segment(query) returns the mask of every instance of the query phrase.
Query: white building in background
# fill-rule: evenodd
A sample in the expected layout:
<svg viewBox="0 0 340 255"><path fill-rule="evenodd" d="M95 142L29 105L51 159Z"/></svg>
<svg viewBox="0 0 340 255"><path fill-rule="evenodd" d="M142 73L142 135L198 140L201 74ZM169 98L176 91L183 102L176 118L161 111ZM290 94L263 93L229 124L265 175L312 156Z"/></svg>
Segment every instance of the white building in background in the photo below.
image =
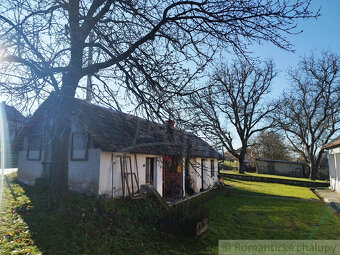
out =
<svg viewBox="0 0 340 255"><path fill-rule="evenodd" d="M4 122L0 124L0 131L3 127L4 129L5 159L5 168L12 168L17 167L18 157L17 153L12 150L12 143L15 137L23 126L26 121L26 119L15 107L7 105L5 102L0 102L0 116L0 121Z"/></svg>
<svg viewBox="0 0 340 255"><path fill-rule="evenodd" d="M153 184L161 196L166 196L171 186L176 185L181 187L185 194L204 190L217 183L218 161L219 154L207 143L193 134L175 129L172 121L165 125L156 123L134 116L115 111L79 100L74 99L73 120L71 126L71 134L69 140L69 170L68 174L69 188L76 191L114 197L127 196L137 192L141 184ZM22 130L16 139L25 141L19 150L19 159L18 180L33 186L38 178L49 176L51 161L51 136L50 131L53 124L55 96L52 95L42 104Z"/></svg>
<svg viewBox="0 0 340 255"><path fill-rule="evenodd" d="M340 136L339 136L327 144L324 148L328 150L328 161L329 167L330 187L331 189L337 192L340 192Z"/></svg>
<svg viewBox="0 0 340 255"><path fill-rule="evenodd" d="M304 163L300 162L288 161L281 160L261 159L256 159L255 163L256 165L256 169L257 173L262 174L278 175L285 176L299 177L303 177L304 167Z"/></svg>

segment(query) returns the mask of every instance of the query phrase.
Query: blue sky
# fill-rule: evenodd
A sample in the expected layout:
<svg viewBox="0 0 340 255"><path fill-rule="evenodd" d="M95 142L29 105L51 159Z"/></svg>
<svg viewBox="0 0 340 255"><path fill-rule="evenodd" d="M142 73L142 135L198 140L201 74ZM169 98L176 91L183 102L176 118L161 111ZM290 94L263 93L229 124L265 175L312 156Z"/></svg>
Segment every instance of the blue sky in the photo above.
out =
<svg viewBox="0 0 340 255"><path fill-rule="evenodd" d="M296 68L302 56L309 56L313 51L317 53L323 50L329 50L340 55L340 0L313 0L312 2L311 9L315 11L321 8L321 16L317 19L310 19L298 22L297 32L302 30L302 33L295 35L288 35L287 38L294 46L293 47L294 52L289 52L279 48L269 43L264 43L261 45L254 45L247 49L252 52L251 56L256 57L262 60L272 58L279 73L273 81L270 97L270 99L278 98L283 91L289 89L289 82L287 78L287 71L291 68ZM233 144L236 148L242 146L237 136L233 127L229 126L230 131L235 134ZM226 56L226 60L230 59L230 56Z"/></svg>
<svg viewBox="0 0 340 255"><path fill-rule="evenodd" d="M301 56L308 56L314 51L319 52L325 49L340 54L340 0L312 0L312 4L311 8L315 11L321 7L321 16L317 19L310 19L303 21L299 21L297 29L304 31L297 35L291 35L287 36L288 40L294 45L293 48L295 52L291 52L285 51L271 44L267 43L260 45L255 45L249 48L252 52L252 56L262 59L273 58L279 73L273 83L271 97L276 99L281 94L283 90L288 89L289 85L286 74L288 69L297 67L299 61ZM6 100L6 98L0 95L0 101ZM239 141L235 141L235 146L239 146Z"/></svg>
<svg viewBox="0 0 340 255"><path fill-rule="evenodd" d="M274 81L272 89L272 97L278 97L282 91L284 89L288 88L288 83L286 79L286 73L289 68L296 67L301 56L310 55L313 50L318 51L325 49L327 49L340 54L340 0L312 0L312 10L316 10L321 7L321 16L317 20L313 19L298 22L298 30L303 30L302 34L294 35L290 35L287 37L294 46L295 53L284 51L269 43L265 43L262 45L255 45L248 49L253 52L252 56L262 59L271 58L273 59L279 72L279 74ZM7 99L0 95L0 100L5 100Z"/></svg>
<svg viewBox="0 0 340 255"><path fill-rule="evenodd" d="M340 54L340 0L312 0L312 10L316 10L321 6L321 16L317 20L311 19L304 21L300 21L298 24L298 30L304 30L301 34L288 36L289 41L294 45L294 53L285 51L273 45L269 44L257 45L251 48L254 57L258 57L262 59L269 58L273 59L279 72L279 74L274 81L272 91L273 96L278 97L282 90L288 88L287 75L287 69L297 67L299 61L301 56L308 56L314 51L328 50Z"/></svg>

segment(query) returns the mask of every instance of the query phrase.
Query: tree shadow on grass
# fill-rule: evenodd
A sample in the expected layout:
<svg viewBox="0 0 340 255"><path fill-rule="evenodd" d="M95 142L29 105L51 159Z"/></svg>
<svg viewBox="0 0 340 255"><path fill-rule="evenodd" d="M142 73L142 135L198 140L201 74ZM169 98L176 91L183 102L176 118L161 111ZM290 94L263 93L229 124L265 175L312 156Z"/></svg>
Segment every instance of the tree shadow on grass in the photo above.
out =
<svg viewBox="0 0 340 255"><path fill-rule="evenodd" d="M48 188L37 185L33 187L22 184L18 184L23 190L21 196L16 193L18 201L22 200L24 195L28 197L27 201L23 201L15 209L27 224L29 228L33 242L44 254L169 254L173 253L196 254L217 254L218 239L278 239L305 238L311 233L325 209L321 203L310 203L306 201L279 201L272 199L241 197L231 189L226 189L212 193L210 198L205 195L198 199L209 208L209 231L203 239L180 238L182 243L178 243L179 237L166 234L160 231L158 221L162 215L156 204L148 200L102 200L70 191L70 209L63 211L56 211L49 208ZM324 235L332 231L323 229L322 235L331 239L332 235ZM305 216L306 210L310 210L308 221ZM333 219L330 224L333 229L334 225Z"/></svg>
<svg viewBox="0 0 340 255"><path fill-rule="evenodd" d="M190 254L199 249L205 250L198 239L186 238L181 237L183 244L178 245L178 237L164 233L160 230L159 221L164 214L162 210L162 206L151 200L137 199L128 199L106 200L73 192L69 192L69 208L63 211L52 210L49 206L49 191L47 186L37 185L33 187L17 183L23 190L23 194L28 197L28 202L21 203L15 209L29 227L34 244L45 254L160 254L181 253ZM208 197L202 196L202 202L206 201Z"/></svg>
<svg viewBox="0 0 340 255"><path fill-rule="evenodd" d="M17 207L16 210L28 225L35 244L44 254L126 254L135 252L139 250L143 247L141 243L146 242L148 237L157 218L157 209L149 210L151 205L142 201L129 201L131 202L116 200L111 202L73 192L69 192L69 208L64 210L52 210L49 206L49 192L46 186L37 185L32 187L23 184L19 184L23 189L25 194L29 199L30 203L24 203ZM143 236L143 231L147 233ZM144 223L142 227L140 223ZM138 228L136 231L134 227ZM138 222L139 224L133 225Z"/></svg>

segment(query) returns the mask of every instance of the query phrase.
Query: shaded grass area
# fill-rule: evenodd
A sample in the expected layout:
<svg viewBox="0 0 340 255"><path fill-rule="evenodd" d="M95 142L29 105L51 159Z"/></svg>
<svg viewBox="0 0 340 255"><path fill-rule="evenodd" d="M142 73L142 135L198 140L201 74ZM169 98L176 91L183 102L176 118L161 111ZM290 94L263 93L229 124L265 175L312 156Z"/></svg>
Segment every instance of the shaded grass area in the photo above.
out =
<svg viewBox="0 0 340 255"><path fill-rule="evenodd" d="M0 254L25 254L176 254L217 254L218 240L223 239L340 239L340 220L323 203L316 201L270 199L261 196L247 197L243 194L256 195L263 191L258 188L254 191L245 189L240 183L238 188L211 191L207 195L196 198L209 210L209 231L205 236L198 238L190 238L170 235L162 232L159 227L159 221L163 214L159 206L151 200L102 200L72 192L70 192L70 209L63 213L50 210L48 206L48 197L46 191L41 187L30 187L16 182L14 176L10 177L12 191L6 186L4 202L0 210L0 231ZM300 196L305 198L304 192L299 192ZM294 187L295 188L309 190L308 188ZM269 195L276 195L267 191ZM265 184L269 186L274 184Z"/></svg>
<svg viewBox="0 0 340 255"><path fill-rule="evenodd" d="M229 178L224 178L224 181L226 184L234 186L236 188L234 193L240 193L249 194L249 192L260 195L266 195L277 196L297 198L306 199L319 199L309 188L289 185L283 184L272 183L258 182L246 181Z"/></svg>
<svg viewBox="0 0 340 255"><path fill-rule="evenodd" d="M231 169L229 170L233 169L234 171L238 169L238 165L239 165L238 161L222 161L224 162L220 162L219 165L221 169Z"/></svg>
<svg viewBox="0 0 340 255"><path fill-rule="evenodd" d="M239 164L238 161L224 161L219 164L224 165L237 168Z"/></svg>
<svg viewBox="0 0 340 255"><path fill-rule="evenodd" d="M250 172L246 172L243 174L233 171L229 171L221 170L221 173L235 175L241 175L250 176L261 177L277 179L291 180L302 181L311 182L322 183L326 183L329 181L321 180L311 180L307 178L303 178L286 176L275 175L263 174L254 173Z"/></svg>

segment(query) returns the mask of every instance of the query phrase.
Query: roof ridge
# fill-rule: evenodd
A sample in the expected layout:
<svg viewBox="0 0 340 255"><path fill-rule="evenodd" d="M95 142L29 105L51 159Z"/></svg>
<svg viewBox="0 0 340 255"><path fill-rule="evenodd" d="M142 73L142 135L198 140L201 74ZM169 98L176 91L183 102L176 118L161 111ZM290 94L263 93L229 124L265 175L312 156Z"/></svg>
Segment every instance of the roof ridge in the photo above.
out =
<svg viewBox="0 0 340 255"><path fill-rule="evenodd" d="M90 103L74 97L75 106L72 113L77 115L76 119L87 132L92 136L96 146L100 147L103 151L116 152L125 152L158 155L176 154L189 155L195 157L216 158L220 156L215 149L202 139L194 134L178 129L170 129L167 125L155 122L144 118L120 111L105 107L101 105ZM54 111L52 106L53 94L36 110L26 127L25 131L22 135L30 134L34 127L31 123L39 123L46 118L50 118ZM120 119L117 114L122 117Z"/></svg>

